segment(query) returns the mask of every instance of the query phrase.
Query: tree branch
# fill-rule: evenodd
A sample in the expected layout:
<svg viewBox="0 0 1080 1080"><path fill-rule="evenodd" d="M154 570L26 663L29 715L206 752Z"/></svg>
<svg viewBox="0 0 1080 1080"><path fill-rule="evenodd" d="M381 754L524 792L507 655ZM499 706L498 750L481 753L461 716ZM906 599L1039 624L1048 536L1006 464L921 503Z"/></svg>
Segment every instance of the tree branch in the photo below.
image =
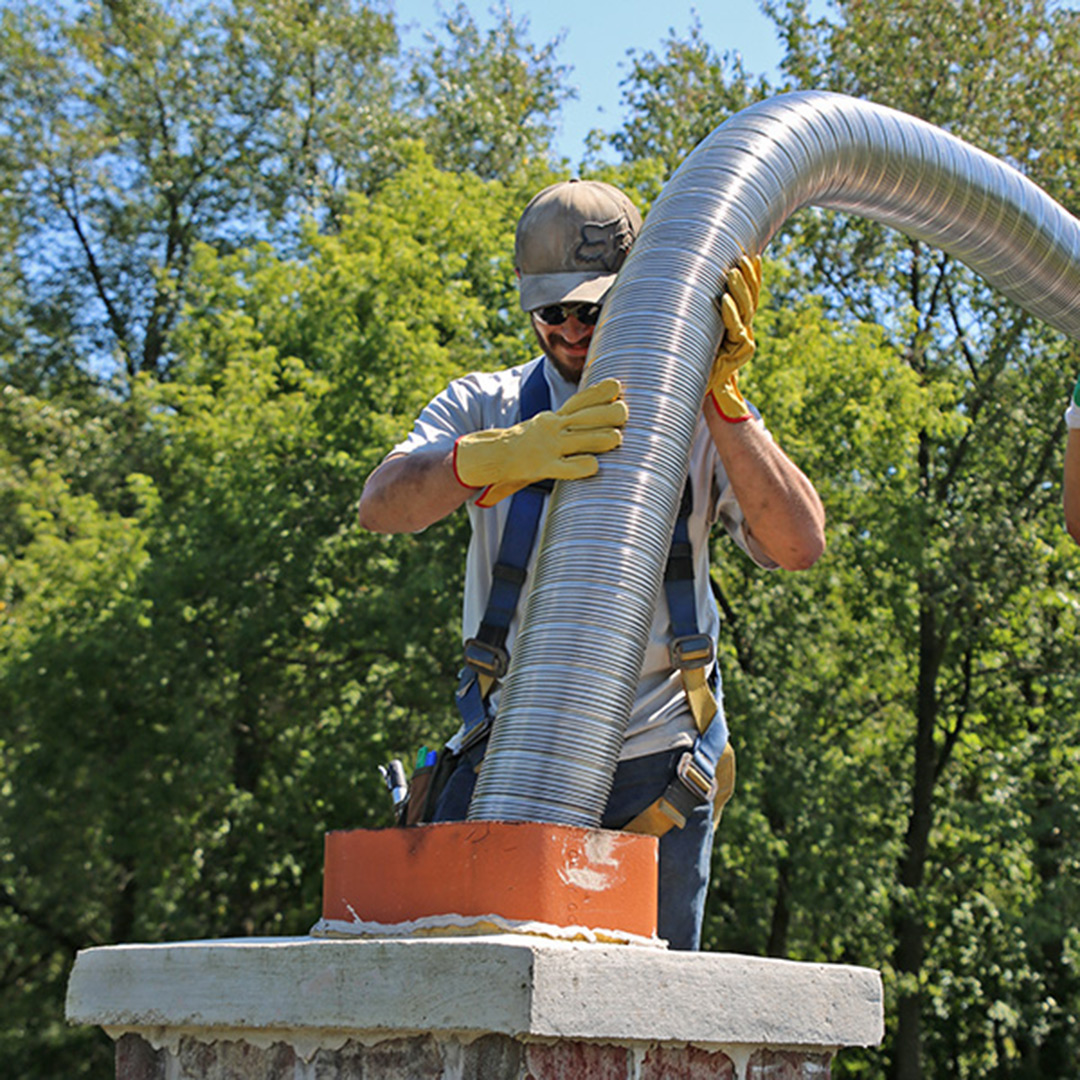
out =
<svg viewBox="0 0 1080 1080"><path fill-rule="evenodd" d="M48 918L21 905L4 885L0 885L0 905L6 907L26 923L45 935L57 945L73 954L88 945L86 940L77 940L66 931L55 926ZM96 938L91 940L91 944L99 944Z"/></svg>

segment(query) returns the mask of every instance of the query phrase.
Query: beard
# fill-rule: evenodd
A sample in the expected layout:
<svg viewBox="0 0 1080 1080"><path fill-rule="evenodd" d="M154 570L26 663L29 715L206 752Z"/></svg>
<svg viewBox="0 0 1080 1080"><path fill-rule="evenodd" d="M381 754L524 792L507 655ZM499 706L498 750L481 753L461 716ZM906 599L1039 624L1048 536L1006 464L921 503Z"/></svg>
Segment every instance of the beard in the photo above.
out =
<svg viewBox="0 0 1080 1080"><path fill-rule="evenodd" d="M571 343L554 331L548 331L547 339L538 331L535 322L530 320L535 337L541 350L559 373L566 381L576 385L580 383L584 365L571 367L552 350L560 346L570 347Z"/></svg>

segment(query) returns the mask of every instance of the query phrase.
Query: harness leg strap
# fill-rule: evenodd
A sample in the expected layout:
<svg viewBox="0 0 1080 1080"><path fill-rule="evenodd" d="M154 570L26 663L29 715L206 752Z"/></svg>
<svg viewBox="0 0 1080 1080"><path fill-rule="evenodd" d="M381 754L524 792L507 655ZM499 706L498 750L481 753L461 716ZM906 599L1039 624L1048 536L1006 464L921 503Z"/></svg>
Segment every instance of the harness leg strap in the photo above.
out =
<svg viewBox="0 0 1080 1080"><path fill-rule="evenodd" d="M662 795L626 825L621 828L625 831L661 837L674 827L683 828L689 813L708 800L713 802L713 829L717 828L723 808L734 793L736 771L734 751L729 741L725 746L716 764L715 774L710 778L694 766L694 755L688 751L681 759L675 776Z"/></svg>

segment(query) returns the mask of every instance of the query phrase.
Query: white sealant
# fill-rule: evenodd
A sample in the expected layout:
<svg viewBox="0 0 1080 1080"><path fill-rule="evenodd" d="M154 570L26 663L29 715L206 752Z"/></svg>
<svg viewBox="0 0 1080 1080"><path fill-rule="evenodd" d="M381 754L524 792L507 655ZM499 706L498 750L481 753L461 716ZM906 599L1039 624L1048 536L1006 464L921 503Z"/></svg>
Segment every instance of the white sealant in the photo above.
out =
<svg viewBox="0 0 1080 1080"><path fill-rule="evenodd" d="M483 936L495 933L510 933L536 936L558 940L596 942L608 944L622 944L667 949L667 943L664 939L634 934L626 931L576 926L562 926L535 921L510 920L498 915L466 916L450 913L390 924L366 921L354 916L353 920L320 919L309 932L314 937L343 938L355 937L368 938L441 936Z"/></svg>

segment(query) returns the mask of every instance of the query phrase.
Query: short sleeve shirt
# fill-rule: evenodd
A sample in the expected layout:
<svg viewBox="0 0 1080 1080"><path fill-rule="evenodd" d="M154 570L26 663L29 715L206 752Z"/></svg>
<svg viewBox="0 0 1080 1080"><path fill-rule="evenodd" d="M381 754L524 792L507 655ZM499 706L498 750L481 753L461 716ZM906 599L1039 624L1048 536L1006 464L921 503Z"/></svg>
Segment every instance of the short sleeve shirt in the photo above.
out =
<svg viewBox="0 0 1080 1080"><path fill-rule="evenodd" d="M537 364L544 364L553 410L562 406L579 387L564 380L551 363L542 356L529 363L494 373L472 373L454 381L421 412L410 435L390 451L393 455L425 450L450 451L458 438L467 433L510 426L520 421L521 388ZM688 524L694 559L694 582L699 631L715 640L719 631L719 613L709 585L709 531L717 521L760 567L775 567L751 537L704 418L700 416L692 445L689 469L694 502ZM661 594L653 619L641 675L620 758L624 760L692 744L695 730L679 671L671 666L669 648L672 634L666 598ZM473 530L467 556L463 618L463 641L475 635L484 614L500 542L512 500L507 497L489 509L476 506L474 497L466 505ZM519 620L526 607L528 576L505 644L512 658ZM491 705L497 709L497 688L492 692ZM530 572L538 554L534 548L529 567Z"/></svg>

